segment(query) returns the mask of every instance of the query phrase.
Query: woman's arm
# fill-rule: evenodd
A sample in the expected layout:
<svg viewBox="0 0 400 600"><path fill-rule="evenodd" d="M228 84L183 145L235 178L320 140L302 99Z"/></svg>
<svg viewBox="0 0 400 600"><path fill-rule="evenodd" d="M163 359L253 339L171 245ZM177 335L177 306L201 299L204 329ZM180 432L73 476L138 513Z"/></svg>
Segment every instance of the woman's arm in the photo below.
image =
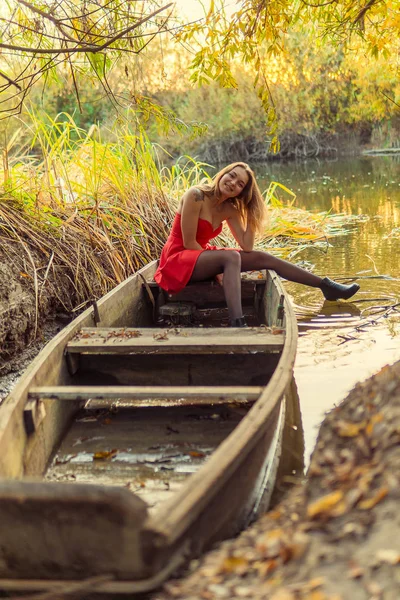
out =
<svg viewBox="0 0 400 600"><path fill-rule="evenodd" d="M181 218L181 225L184 247L187 249L191 249L195 250L202 249L202 246L196 241L196 237L198 225L198 222L204 197L203 193L198 188L192 187L184 195L182 199Z"/></svg>
<svg viewBox="0 0 400 600"><path fill-rule="evenodd" d="M255 230L254 232L247 221L246 227L237 209L232 207L231 213L226 220L229 227L235 239L243 251L249 252L253 250L255 238Z"/></svg>

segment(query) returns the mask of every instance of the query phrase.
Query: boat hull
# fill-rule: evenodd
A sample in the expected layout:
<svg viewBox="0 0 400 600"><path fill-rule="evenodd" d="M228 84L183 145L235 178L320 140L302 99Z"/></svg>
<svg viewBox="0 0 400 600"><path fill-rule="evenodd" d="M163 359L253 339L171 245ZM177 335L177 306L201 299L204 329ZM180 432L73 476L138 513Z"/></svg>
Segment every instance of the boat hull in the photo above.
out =
<svg viewBox="0 0 400 600"><path fill-rule="evenodd" d="M138 350L114 349L123 367L113 368L115 357L105 351L101 362L85 351L77 358L72 354L74 340L83 327L91 328L98 310L103 328L151 327L156 304L149 297L149 287L156 265L152 264L116 288L97 303L96 310L89 308L47 345L22 377L0 410L0 519L2 523L2 544L0 550L0 590L59 590L64 585L91 585L93 590L105 593L137 593L157 587L181 562L198 555L217 541L235 534L268 507L276 478L301 467L302 444L298 399L293 382L293 370L297 341L297 321L277 275L269 271L260 295L260 285L254 286L254 295L250 299L263 321L279 335L284 331L282 346L279 351L273 350L266 364L270 370L257 400L233 429L183 485L153 513L142 499L125 488L79 483L63 483L41 480L72 419L82 405L82 400L36 399L32 390L45 386L72 386L81 370L87 378L95 364L102 365L95 374L95 379L117 373L117 385L126 386L144 384L139 375L149 354L139 357ZM171 358L164 342L164 349L150 354L155 359L151 382L159 385L200 385L193 378L198 366L207 355L206 366L198 369L199 381L207 375L221 385L241 385L240 368L236 365L226 382L220 372L227 373L224 362L232 359L225 350L216 358L201 346L195 350L188 344ZM244 365L242 376L249 388L262 378L262 362L249 350L235 363L226 364ZM39 415L29 434L24 417L28 401L33 403ZM182 359L182 369L168 382L166 378L178 356ZM212 302L217 304L222 291L212 289ZM284 298L285 316L277 311ZM166 353L156 360L156 352ZM85 579L103 577L88 583ZM69 343L71 354L65 355ZM135 375L134 364L140 364Z"/></svg>

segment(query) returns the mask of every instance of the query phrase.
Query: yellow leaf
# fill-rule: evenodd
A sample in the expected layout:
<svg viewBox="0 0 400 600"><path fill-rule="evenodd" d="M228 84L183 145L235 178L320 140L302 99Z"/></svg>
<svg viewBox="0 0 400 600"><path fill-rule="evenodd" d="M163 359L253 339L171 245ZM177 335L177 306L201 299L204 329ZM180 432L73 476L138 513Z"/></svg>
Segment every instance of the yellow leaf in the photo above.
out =
<svg viewBox="0 0 400 600"><path fill-rule="evenodd" d="M366 427L366 432L368 436L372 436L373 429L376 423L382 422L383 418L383 417L382 413L378 413L374 415L373 415L370 420L367 426Z"/></svg>
<svg viewBox="0 0 400 600"><path fill-rule="evenodd" d="M248 565L248 560L242 557L231 556L226 558L223 562L222 567L225 572L243 572L247 569Z"/></svg>
<svg viewBox="0 0 400 600"><path fill-rule="evenodd" d="M372 508L387 496L389 489L385 486L384 486L377 491L375 495L370 498L367 499L359 502L357 506L362 510L368 510Z"/></svg>
<svg viewBox="0 0 400 600"><path fill-rule="evenodd" d="M329 514L332 509L343 499L343 492L339 490L321 497L317 500L309 505L307 509L307 513L310 518L313 518L321 514L325 513Z"/></svg>
<svg viewBox="0 0 400 600"><path fill-rule="evenodd" d="M358 435L366 426L366 422L364 421L357 423L353 423L342 420L339 420L336 425L337 432L340 437L354 437Z"/></svg>
<svg viewBox="0 0 400 600"><path fill-rule="evenodd" d="M110 451L103 451L97 452L93 454L93 460L106 460L111 458L116 455L118 451L117 449L114 449Z"/></svg>

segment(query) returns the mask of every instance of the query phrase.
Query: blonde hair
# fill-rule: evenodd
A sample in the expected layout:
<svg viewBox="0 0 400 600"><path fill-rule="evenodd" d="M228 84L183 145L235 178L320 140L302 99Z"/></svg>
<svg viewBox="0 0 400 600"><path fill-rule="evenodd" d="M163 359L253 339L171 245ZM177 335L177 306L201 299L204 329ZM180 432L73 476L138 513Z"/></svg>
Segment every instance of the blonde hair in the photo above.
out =
<svg viewBox="0 0 400 600"><path fill-rule="evenodd" d="M245 170L248 175L248 181L240 194L236 197L230 200L235 207L239 212L244 221L250 225L251 229L259 234L263 233L266 216L265 204L260 190L256 181L255 175L251 168L244 162L235 162L223 168L215 175L210 183L201 183L196 186L204 192L207 196L215 195L217 199L220 197L219 187L219 183L222 177L234 169L240 167Z"/></svg>

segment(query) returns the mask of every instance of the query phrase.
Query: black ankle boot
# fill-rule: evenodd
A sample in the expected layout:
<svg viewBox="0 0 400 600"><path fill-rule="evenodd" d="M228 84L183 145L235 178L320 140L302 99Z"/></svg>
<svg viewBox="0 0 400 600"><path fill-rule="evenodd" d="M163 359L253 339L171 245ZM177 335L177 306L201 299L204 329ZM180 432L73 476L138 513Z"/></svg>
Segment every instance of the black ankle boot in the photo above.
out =
<svg viewBox="0 0 400 600"><path fill-rule="evenodd" d="M348 299L354 295L361 287L356 283L350 285L346 285L338 283L332 280L327 277L325 277L322 281L320 288L324 295L327 300Z"/></svg>
<svg viewBox="0 0 400 600"><path fill-rule="evenodd" d="M247 322L246 324L245 319L242 315L242 317L230 320L230 326L233 327L247 327Z"/></svg>

